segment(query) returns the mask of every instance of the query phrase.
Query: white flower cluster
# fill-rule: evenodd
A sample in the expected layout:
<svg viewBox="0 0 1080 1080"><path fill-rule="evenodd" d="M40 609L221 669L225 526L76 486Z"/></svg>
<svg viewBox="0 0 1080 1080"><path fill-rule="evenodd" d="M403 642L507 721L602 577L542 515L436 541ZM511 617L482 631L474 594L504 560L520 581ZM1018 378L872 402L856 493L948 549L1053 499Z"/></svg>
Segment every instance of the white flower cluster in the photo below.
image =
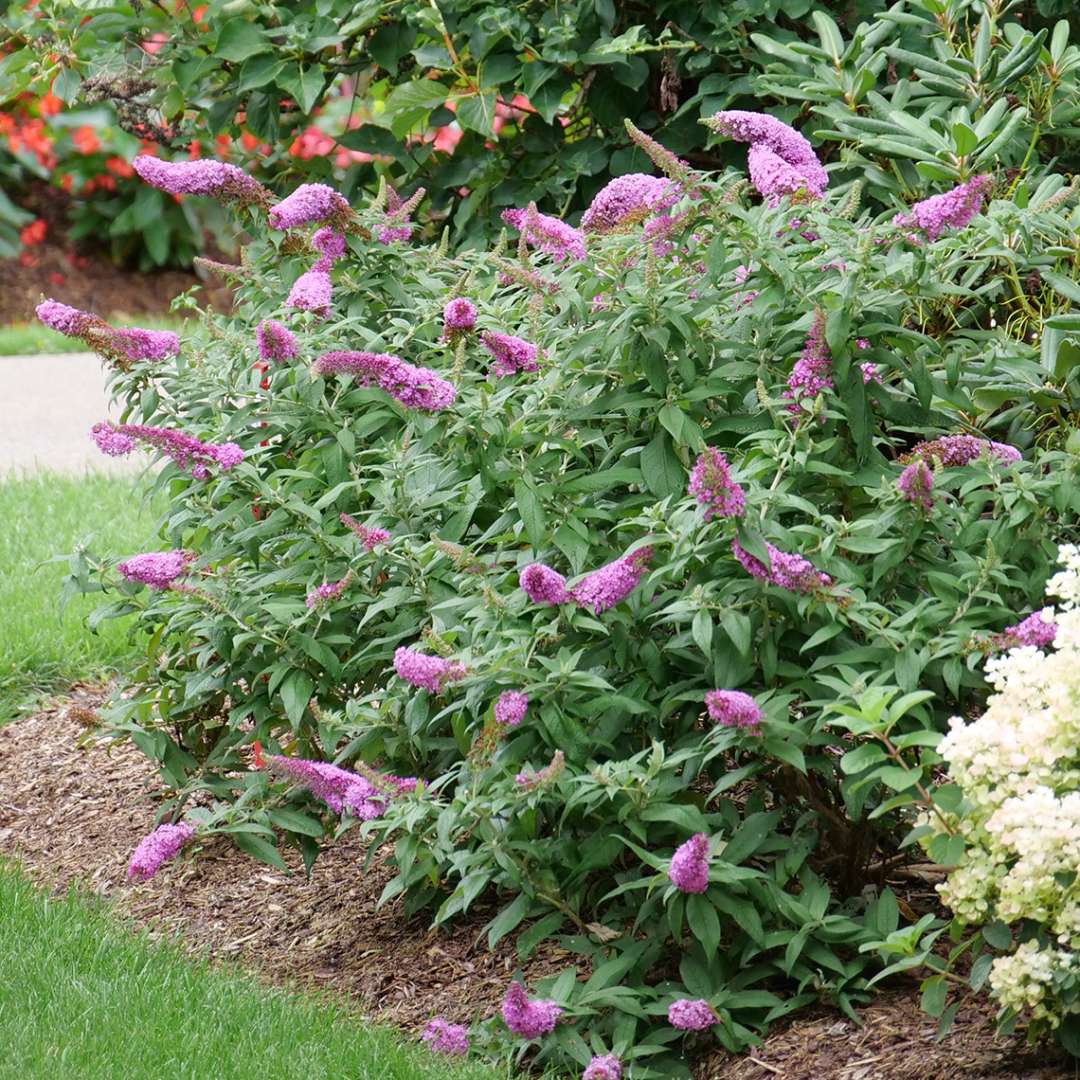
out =
<svg viewBox="0 0 1080 1080"><path fill-rule="evenodd" d="M1065 545L1058 553L1064 569L1048 582L1048 594L1059 597L1054 645L1045 652L1031 646L1018 647L987 663L987 676L995 691L984 714L969 725L956 718L939 748L965 798L955 814L943 814L944 822L965 840L966 854L940 890L944 902L964 921L1037 924L1039 940L1025 940L1013 954L995 959L990 976L991 989L1002 1005L1027 1011L1054 1024L1080 1004L1059 1000L1055 990L1065 974L1078 968L1080 943L1080 549ZM943 831L945 825L930 818L930 824Z"/></svg>

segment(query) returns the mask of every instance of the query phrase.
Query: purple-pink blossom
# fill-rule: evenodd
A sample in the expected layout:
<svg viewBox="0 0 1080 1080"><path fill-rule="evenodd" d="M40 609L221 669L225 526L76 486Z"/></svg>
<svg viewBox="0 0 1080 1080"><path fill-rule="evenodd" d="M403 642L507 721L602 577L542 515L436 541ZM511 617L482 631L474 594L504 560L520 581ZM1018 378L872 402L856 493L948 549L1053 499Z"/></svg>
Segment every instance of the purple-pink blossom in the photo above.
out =
<svg viewBox="0 0 1080 1080"><path fill-rule="evenodd" d="M800 400L815 398L823 391L832 387L832 357L826 342L826 324L824 312L816 308L809 333L799 359L795 364L789 377L785 396L795 399L790 410L798 413Z"/></svg>
<svg viewBox="0 0 1080 1080"><path fill-rule="evenodd" d="M915 203L908 214L899 213L893 219L893 224L902 228L916 228L924 233L928 241L933 242L948 228L960 229L966 226L981 210L985 193L991 183L992 178L986 174L976 176L946 192Z"/></svg>
<svg viewBox="0 0 1080 1080"><path fill-rule="evenodd" d="M451 1056L462 1056L468 1053L469 1046L468 1029L463 1025L451 1023L440 1016L430 1020L423 1030L421 1040L426 1043L432 1051Z"/></svg>
<svg viewBox="0 0 1080 1080"><path fill-rule="evenodd" d="M539 366L537 362L538 347L516 336L495 332L486 332L481 335L481 344L492 356L495 361L491 369L496 376L505 376L518 373L537 371Z"/></svg>
<svg viewBox="0 0 1080 1080"><path fill-rule="evenodd" d="M668 179L640 173L633 173L616 177L598 192L582 216L581 227L586 232L606 233L624 225L634 224L653 214L667 210L679 198L680 186Z"/></svg>
<svg viewBox="0 0 1080 1080"><path fill-rule="evenodd" d="M388 188L386 192L386 206L383 223L376 232L376 240L385 245L409 240L412 233L411 212L419 204L425 193L424 188L420 188L404 202L395 190Z"/></svg>
<svg viewBox="0 0 1080 1080"><path fill-rule="evenodd" d="M296 357L299 351L296 338L287 327L275 320L269 319L261 321L256 328L256 339L261 359L281 363Z"/></svg>
<svg viewBox="0 0 1080 1080"><path fill-rule="evenodd" d="M678 999L669 1006L668 1015L668 1022L674 1027L684 1030L699 1031L706 1029L719 1022L715 1013L709 1002L703 999Z"/></svg>
<svg viewBox="0 0 1080 1080"><path fill-rule="evenodd" d="M223 471L229 471L244 458L244 451L235 443L209 444L178 431L142 425L101 422L92 427L91 436L101 451L110 456L122 456L132 451L139 441L169 456L178 467L198 479L205 479L209 474L209 465L216 465Z"/></svg>
<svg viewBox="0 0 1080 1080"><path fill-rule="evenodd" d="M582 260L587 256L583 233L557 218L536 212L535 205L525 209L508 209L502 212L502 220L522 234L529 245L551 255L557 262L567 259Z"/></svg>
<svg viewBox="0 0 1080 1080"><path fill-rule="evenodd" d="M346 250L346 243L344 235L330 226L325 226L318 229L311 237L311 244L314 249L330 260L335 260L342 257Z"/></svg>
<svg viewBox="0 0 1080 1080"><path fill-rule="evenodd" d="M458 333L471 330L475 327L477 316L477 309L471 301L463 297L456 297L447 302L443 309L444 332L448 336Z"/></svg>
<svg viewBox="0 0 1080 1080"><path fill-rule="evenodd" d="M758 731L763 714L760 708L751 696L741 691L725 690L714 690L706 693L704 698L710 720L723 726L744 728L754 733Z"/></svg>
<svg viewBox="0 0 1080 1080"><path fill-rule="evenodd" d="M881 384L881 374L876 364L868 361L860 364L860 370L864 384L876 383Z"/></svg>
<svg viewBox="0 0 1080 1080"><path fill-rule="evenodd" d="M828 586L831 582L829 575L819 571L806 559L799 555L782 552L767 541L766 546L771 564L767 568L762 562L747 552L736 539L732 539L732 551L736 558L747 572L756 578L793 592L806 593Z"/></svg>
<svg viewBox="0 0 1080 1080"><path fill-rule="evenodd" d="M612 1054L606 1054L593 1057L583 1073L581 1080L622 1080L622 1067L618 1058Z"/></svg>
<svg viewBox="0 0 1080 1080"><path fill-rule="evenodd" d="M365 548L370 552L379 544L384 544L390 540L391 534L386 530L378 527L368 526L358 522L347 513L341 513L339 520L358 537Z"/></svg>
<svg viewBox="0 0 1080 1080"><path fill-rule="evenodd" d="M178 335L170 331L160 331L137 328L110 328L107 343L112 350L122 354L129 360L159 360L178 353L180 346Z"/></svg>
<svg viewBox="0 0 1080 1080"><path fill-rule="evenodd" d="M530 1001L522 985L514 980L508 988L502 1006L502 1016L509 1030L515 1034L527 1039L533 1039L550 1032L554 1029L558 1016L564 1011L554 1001L538 999Z"/></svg>
<svg viewBox="0 0 1080 1080"><path fill-rule="evenodd" d="M270 768L302 784L316 798L322 801L335 813L347 812L362 820L373 820L383 814L391 798L415 789L415 778L401 778L381 773L363 766L363 772L347 770L326 762L279 755L268 755L266 761Z"/></svg>
<svg viewBox="0 0 1080 1080"><path fill-rule="evenodd" d="M37 305L36 315L44 325L67 336L83 338L92 349L127 361L148 360L159 360L179 352L179 337L171 331L158 331L139 328L114 328L92 312L83 311L50 299Z"/></svg>
<svg viewBox="0 0 1080 1080"><path fill-rule="evenodd" d="M320 265L321 261L299 276L293 284L286 300L286 305L295 309L311 311L321 316L325 316L329 313L332 297L332 282L327 269Z"/></svg>
<svg viewBox="0 0 1080 1080"><path fill-rule="evenodd" d="M350 375L366 386L374 384L409 408L432 412L443 410L452 404L456 396L455 387L428 368L413 366L395 355L340 351L326 353L317 358L313 366L314 374L324 376L337 373Z"/></svg>
<svg viewBox="0 0 1080 1080"><path fill-rule="evenodd" d="M352 575L350 571L339 580L331 583L324 583L309 592L306 598L306 606L310 609L323 606L341 595L352 581Z"/></svg>
<svg viewBox="0 0 1080 1080"><path fill-rule="evenodd" d="M265 203L269 198L269 192L262 185L235 166L224 162L208 159L172 162L163 160L151 155L139 155L133 159L132 166L143 181L167 193L216 196L248 203Z"/></svg>
<svg viewBox="0 0 1080 1080"><path fill-rule="evenodd" d="M776 205L782 196L802 194L814 198L822 196L828 183L828 176L807 139L788 125L767 114L740 110L729 110L715 113L708 122L712 129L737 141L750 144L748 155L748 169L752 184L771 206Z"/></svg>
<svg viewBox="0 0 1080 1080"><path fill-rule="evenodd" d="M569 597L579 606L591 609L596 615L613 607L628 596L636 588L645 572L653 554L651 546L645 546L628 553L590 573L568 591Z"/></svg>
<svg viewBox="0 0 1080 1080"><path fill-rule="evenodd" d="M668 876L670 880L681 892L697 894L706 892L709 882L709 837L704 833L698 833L678 847L673 855L669 865Z"/></svg>
<svg viewBox="0 0 1080 1080"><path fill-rule="evenodd" d="M744 513L746 504L743 490L730 476L728 463L724 455L710 446L698 458L690 474L688 493L696 497L697 503L705 508L704 520L709 521L713 516L726 517L739 517Z"/></svg>
<svg viewBox="0 0 1080 1080"><path fill-rule="evenodd" d="M117 564L117 571L130 581L142 583L155 590L163 590L168 588L171 582L185 573L194 557L191 553L181 550L145 553L133 556Z"/></svg>
<svg viewBox="0 0 1080 1080"><path fill-rule="evenodd" d="M933 509L933 474L925 459L919 456L904 468L897 482L897 486L902 498L928 513Z"/></svg>
<svg viewBox="0 0 1080 1080"><path fill-rule="evenodd" d="M994 636L994 645L1001 649L1023 646L1032 646L1038 648L1045 648L1054 643L1057 631L1057 624L1053 618L1053 609L1048 607L1030 614L1018 623L1007 627L1002 633Z"/></svg>
<svg viewBox="0 0 1080 1080"><path fill-rule="evenodd" d="M47 327L67 336L79 337L90 327L101 322L97 315L70 306L48 298L38 305L35 310L38 319Z"/></svg>
<svg viewBox="0 0 1080 1080"><path fill-rule="evenodd" d="M1008 464L1022 460L1020 451L1010 445L979 438L971 435L951 435L917 444L903 459L909 460L917 457L936 462L944 467L956 467L968 464L984 455L995 458L1002 464Z"/></svg>
<svg viewBox="0 0 1080 1080"><path fill-rule="evenodd" d="M497 723L507 727L515 727L519 725L525 716L529 702L528 696L520 691L508 690L501 692L494 706L494 717Z"/></svg>
<svg viewBox="0 0 1080 1080"><path fill-rule="evenodd" d="M433 694L440 693L446 684L465 678L466 668L461 662L423 654L405 647L398 647L395 651L393 662L396 673L404 681L414 686L424 689Z"/></svg>
<svg viewBox="0 0 1080 1080"><path fill-rule="evenodd" d="M533 563L523 569L519 577L519 584L532 602L539 604L553 605L565 603L569 598L565 585L566 579L555 570L542 563Z"/></svg>
<svg viewBox="0 0 1080 1080"><path fill-rule="evenodd" d="M349 204L343 196L328 185L317 183L302 184L269 211L268 218L270 226L275 229L287 229L342 216L349 211Z"/></svg>
<svg viewBox="0 0 1080 1080"><path fill-rule="evenodd" d="M563 750L556 750L553 755L551 761L537 772L522 771L516 774L515 781L519 788L527 792L550 786L555 782L565 769L565 756Z"/></svg>
<svg viewBox="0 0 1080 1080"><path fill-rule="evenodd" d="M195 832L194 828L185 822L174 824L164 824L159 826L140 841L132 855L127 870L128 880L145 881L154 876L163 863L174 857Z"/></svg>

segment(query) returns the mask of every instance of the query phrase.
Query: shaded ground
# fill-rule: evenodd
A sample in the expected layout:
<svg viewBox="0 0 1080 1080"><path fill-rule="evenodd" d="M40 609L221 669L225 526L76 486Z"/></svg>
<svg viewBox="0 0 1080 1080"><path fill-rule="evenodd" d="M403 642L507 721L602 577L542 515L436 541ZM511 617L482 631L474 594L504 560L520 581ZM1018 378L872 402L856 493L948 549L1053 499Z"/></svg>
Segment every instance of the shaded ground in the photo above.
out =
<svg viewBox="0 0 1080 1080"><path fill-rule="evenodd" d="M364 849L352 832L317 861L310 883L300 871L287 875L248 860L224 840L210 840L196 857L168 867L148 884L128 887L123 874L131 849L154 822L153 780L144 758L130 746L106 746L87 737L83 723L98 697L83 688L74 697L0 730L0 855L17 855L35 879L59 889L76 880L114 901L120 911L157 930L182 930L188 944L209 947L219 956L243 960L273 982L291 981L349 994L367 1011L411 1028L439 1012L461 1022L494 1012L518 960L509 941L488 954L482 942L483 917L458 924L447 934L428 931L425 920L408 920L396 901L376 912L375 903L390 873L383 860L363 871ZM936 1043L933 1023L920 1013L915 991L894 991L864 1011L862 1028L824 1009L779 1028L747 1058L717 1054L700 1064L700 1080L1061 1080L1078 1075L1073 1067L1056 1064L1050 1050L1027 1051L1020 1043L995 1040L991 1011L984 1006L965 1010L947 1042ZM572 958L549 945L524 967L530 981L568 965ZM299 861L286 851L291 867Z"/></svg>

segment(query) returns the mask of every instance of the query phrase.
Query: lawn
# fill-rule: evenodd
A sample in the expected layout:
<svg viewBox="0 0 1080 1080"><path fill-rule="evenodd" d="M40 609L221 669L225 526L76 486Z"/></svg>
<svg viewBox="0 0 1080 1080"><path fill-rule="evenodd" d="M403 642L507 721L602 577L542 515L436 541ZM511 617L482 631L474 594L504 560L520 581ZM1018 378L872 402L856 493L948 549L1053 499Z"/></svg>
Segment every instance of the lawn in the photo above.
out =
<svg viewBox="0 0 1080 1080"><path fill-rule="evenodd" d="M32 476L0 479L0 659L0 724L43 694L76 680L106 675L129 653L127 621L109 620L94 634L85 625L85 615L97 605L94 597L75 597L61 617L59 604L60 582L66 570L65 561L49 561L72 552L79 543L88 542L96 553L133 553L161 546L154 537L156 516L154 507L146 503L133 479L89 475L81 478L37 473Z"/></svg>
<svg viewBox="0 0 1080 1080"><path fill-rule="evenodd" d="M130 932L112 919L103 905L75 896L48 898L10 868L0 870L0 1078L62 1077L66 1080L247 1080L319 1080L498 1080L506 1075L481 1066L450 1064L386 1028L366 1026L333 1005L265 987L248 976L185 958L176 946Z"/></svg>

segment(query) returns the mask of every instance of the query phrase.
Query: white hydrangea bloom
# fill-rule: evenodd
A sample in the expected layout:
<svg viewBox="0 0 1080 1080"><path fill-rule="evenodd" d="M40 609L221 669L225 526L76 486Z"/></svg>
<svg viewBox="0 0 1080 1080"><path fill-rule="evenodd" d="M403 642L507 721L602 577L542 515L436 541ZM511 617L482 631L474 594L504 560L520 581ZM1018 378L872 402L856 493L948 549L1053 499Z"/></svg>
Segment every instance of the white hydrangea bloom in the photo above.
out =
<svg viewBox="0 0 1080 1080"><path fill-rule="evenodd" d="M984 923L994 919L1040 929L1040 941L1026 940L1010 955L995 958L988 982L999 1003L1057 1025L1065 1012L1079 1007L1059 999L1058 990L1080 963L1080 629L1080 548L1069 545L1058 549L1063 569L1048 582L1047 593L1061 599L1057 610L1043 609L1041 619L1058 623L1053 646L1045 651L1031 646L1017 647L986 663L987 678L994 690L983 715L969 724L955 717L939 748L948 765L950 777L963 791L964 800L956 814L943 817L967 845L963 858L939 890L943 900L963 922ZM932 816L922 820L939 831L945 827Z"/></svg>

